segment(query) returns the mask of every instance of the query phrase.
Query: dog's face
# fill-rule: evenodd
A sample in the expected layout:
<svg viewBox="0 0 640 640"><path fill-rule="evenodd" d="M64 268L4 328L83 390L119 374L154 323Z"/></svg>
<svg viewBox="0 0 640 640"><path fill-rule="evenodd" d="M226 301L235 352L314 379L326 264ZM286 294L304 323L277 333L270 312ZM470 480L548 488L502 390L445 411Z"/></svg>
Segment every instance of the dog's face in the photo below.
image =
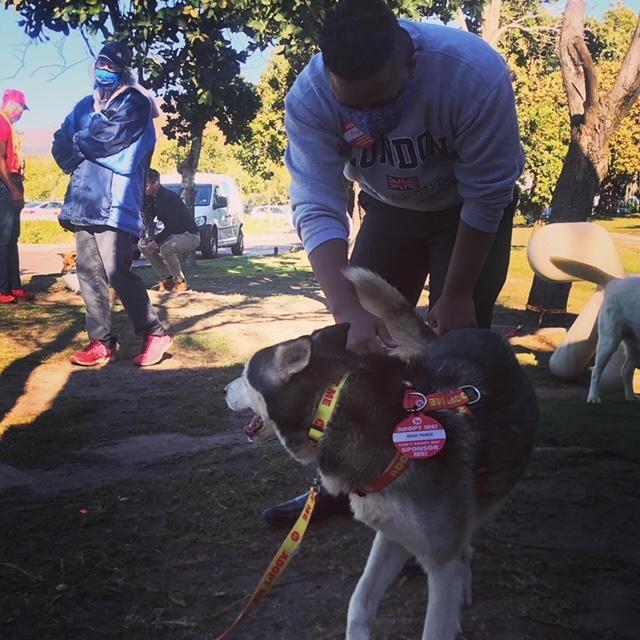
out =
<svg viewBox="0 0 640 640"><path fill-rule="evenodd" d="M77 256L75 251L71 252L57 254L62 258L63 266L62 264L61 274L63 275L71 271L76 268L77 260Z"/></svg>
<svg viewBox="0 0 640 640"><path fill-rule="evenodd" d="M344 352L348 325L339 325L335 327L328 327L312 334L278 344L259 351L248 361L242 375L227 386L225 390L226 403L233 410L251 409L256 415L243 429L252 442L262 443L277 437L292 456L301 463L308 464L315 459L317 452L308 439L307 432L311 424L309 415L291 415L306 412L301 408L308 405L310 381L307 376L315 352L333 348L338 352Z"/></svg>

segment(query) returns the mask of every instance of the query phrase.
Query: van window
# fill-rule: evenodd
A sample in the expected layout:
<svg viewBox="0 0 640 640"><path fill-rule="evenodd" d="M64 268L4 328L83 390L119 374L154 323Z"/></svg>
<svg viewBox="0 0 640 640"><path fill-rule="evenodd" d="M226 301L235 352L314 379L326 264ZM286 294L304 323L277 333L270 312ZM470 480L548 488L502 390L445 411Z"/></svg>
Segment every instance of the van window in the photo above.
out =
<svg viewBox="0 0 640 640"><path fill-rule="evenodd" d="M196 184L195 187L196 191L195 200L195 206L207 206L211 204L212 187L211 185L203 184ZM178 195L180 195L182 188L180 184L163 184L164 187L172 191Z"/></svg>

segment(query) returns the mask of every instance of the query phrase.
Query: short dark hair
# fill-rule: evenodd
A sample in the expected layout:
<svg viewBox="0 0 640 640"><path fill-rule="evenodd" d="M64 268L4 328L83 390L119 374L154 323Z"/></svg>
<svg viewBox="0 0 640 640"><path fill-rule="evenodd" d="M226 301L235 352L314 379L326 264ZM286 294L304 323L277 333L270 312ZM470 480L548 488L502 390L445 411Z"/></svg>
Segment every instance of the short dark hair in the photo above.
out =
<svg viewBox="0 0 640 640"><path fill-rule="evenodd" d="M399 31L399 27L396 17L384 0L341 0L332 11L327 14L319 39L319 43L325 66L338 77L348 80L357 80L370 77L379 71L392 55Z"/></svg>
<svg viewBox="0 0 640 640"><path fill-rule="evenodd" d="M160 181L160 173L156 170L152 168L150 168L147 173L147 180L150 182L155 183Z"/></svg>

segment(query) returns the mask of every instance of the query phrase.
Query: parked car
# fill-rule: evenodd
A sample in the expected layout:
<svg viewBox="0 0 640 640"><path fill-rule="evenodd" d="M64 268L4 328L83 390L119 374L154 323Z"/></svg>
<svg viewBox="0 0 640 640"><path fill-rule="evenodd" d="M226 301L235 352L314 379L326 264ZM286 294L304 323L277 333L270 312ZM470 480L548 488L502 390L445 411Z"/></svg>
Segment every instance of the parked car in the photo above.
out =
<svg viewBox="0 0 640 640"><path fill-rule="evenodd" d="M195 187L196 191L194 211L194 218L200 234L200 244L199 248L204 258L214 258L218 253L219 248L229 247L233 255L240 255L244 252L243 211L242 195L234 179L229 175L197 172L195 176ZM179 195L181 191L181 176L175 173L161 175L161 184Z"/></svg>
<svg viewBox="0 0 640 640"><path fill-rule="evenodd" d="M251 209L249 214L252 219L267 219L265 220L271 219L273 221L284 222L289 228L293 229L293 214L291 206L287 204L281 204L277 205L262 205L256 206Z"/></svg>
<svg viewBox="0 0 640 640"><path fill-rule="evenodd" d="M60 213L62 205L62 202L58 201L44 201L40 202L32 202L26 203L22 211L22 213L27 215L35 219L40 218L45 219L57 217Z"/></svg>

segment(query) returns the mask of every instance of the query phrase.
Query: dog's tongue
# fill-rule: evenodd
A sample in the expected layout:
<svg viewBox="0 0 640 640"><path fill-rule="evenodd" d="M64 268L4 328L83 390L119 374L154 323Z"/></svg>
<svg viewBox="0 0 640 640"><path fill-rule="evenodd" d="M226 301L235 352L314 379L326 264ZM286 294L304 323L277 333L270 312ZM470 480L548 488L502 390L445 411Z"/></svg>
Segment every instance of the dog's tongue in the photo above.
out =
<svg viewBox="0 0 640 640"><path fill-rule="evenodd" d="M255 436L263 427L263 422L261 418L256 413L250 421L244 428L246 435L251 438Z"/></svg>

